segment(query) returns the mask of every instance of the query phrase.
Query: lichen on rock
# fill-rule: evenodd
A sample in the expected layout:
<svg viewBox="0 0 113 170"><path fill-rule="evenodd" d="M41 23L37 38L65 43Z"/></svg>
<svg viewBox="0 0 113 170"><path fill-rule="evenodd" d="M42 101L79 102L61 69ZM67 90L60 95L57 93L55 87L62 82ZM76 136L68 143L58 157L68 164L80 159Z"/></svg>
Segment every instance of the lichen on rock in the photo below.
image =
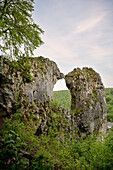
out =
<svg viewBox="0 0 113 170"><path fill-rule="evenodd" d="M56 106L52 107L51 102L53 98L53 89L56 82L60 79L64 78L64 74L60 72L59 68L58 68L56 63L52 61L47 58L42 57L28 58L24 58L17 61L10 61L5 58L0 57L0 119L9 115L9 117L12 113L19 112L21 115L23 120L29 121L31 117L32 117L36 124L36 134L38 135L42 133L47 134L55 124L56 131L59 136L59 139L62 138L61 132L69 134L71 137L76 135L77 130L83 138L90 134L94 132L97 134L102 132L106 133L106 109L105 92L103 84L100 75L91 68L86 67L82 69L78 68L74 69L72 72L68 73L65 77L66 84L71 93L71 112L63 108L60 108Z"/></svg>
<svg viewBox="0 0 113 170"><path fill-rule="evenodd" d="M0 68L1 68L0 73L0 107L2 111L3 114L10 114L11 111L17 100L18 97L19 99L19 103L21 104L25 102L23 101L29 102L31 103L35 101L35 103L43 103L47 101L51 101L53 97L53 91L54 85L57 81L58 80L63 78L64 76L60 71L57 66L55 62L52 61L47 58L42 57L28 58L21 59L17 61L12 61L12 62L1 56L0 59L1 63Z"/></svg>
<svg viewBox="0 0 113 170"><path fill-rule="evenodd" d="M84 67L83 69L77 68L75 68L72 72L68 73L65 77L66 84L71 94L71 109L75 115L76 118L75 119L76 129L77 127L80 132L83 137L94 132L97 134L97 133L104 132L105 134L106 130L106 108L105 91L100 75L91 68Z"/></svg>

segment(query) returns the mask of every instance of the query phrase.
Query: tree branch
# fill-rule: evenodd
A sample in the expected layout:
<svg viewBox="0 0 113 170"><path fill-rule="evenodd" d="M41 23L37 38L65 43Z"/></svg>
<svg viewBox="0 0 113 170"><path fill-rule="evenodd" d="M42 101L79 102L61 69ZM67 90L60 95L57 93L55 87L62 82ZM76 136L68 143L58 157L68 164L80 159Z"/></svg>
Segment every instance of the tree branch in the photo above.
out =
<svg viewBox="0 0 113 170"><path fill-rule="evenodd" d="M5 0L5 2L2 10L1 19L2 19L4 12L6 7L12 0L7 1L9 0Z"/></svg>
<svg viewBox="0 0 113 170"><path fill-rule="evenodd" d="M33 159L33 155L32 155L29 153L22 150L18 150L20 151L18 152L23 154L23 158L24 156L25 158L30 160Z"/></svg>

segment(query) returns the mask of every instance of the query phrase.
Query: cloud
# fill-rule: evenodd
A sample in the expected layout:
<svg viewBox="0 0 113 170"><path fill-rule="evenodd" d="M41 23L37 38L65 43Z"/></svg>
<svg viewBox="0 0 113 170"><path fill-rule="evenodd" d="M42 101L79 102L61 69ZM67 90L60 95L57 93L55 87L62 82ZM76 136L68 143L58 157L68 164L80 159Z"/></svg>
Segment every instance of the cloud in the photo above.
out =
<svg viewBox="0 0 113 170"><path fill-rule="evenodd" d="M92 67L98 72L102 75L105 85L109 85L113 84L112 78L113 76L113 46L113 24L112 20L113 16L112 2L103 0L102 1L94 0L96 1L86 0L87 1L82 0L78 1L73 0L67 1L69 0L62 0L58 2L55 0L46 0L46 5L44 1L39 1L39 16L41 24L45 30L44 39L45 44L39 48L35 50L35 55L37 56L41 55L47 57L56 62L61 70L65 74L74 69L72 68L87 66ZM35 18L37 22L37 17L35 14Z"/></svg>
<svg viewBox="0 0 113 170"><path fill-rule="evenodd" d="M107 74L101 74L102 80L103 82L105 87L108 88L112 87L113 89L113 80L111 75Z"/></svg>
<svg viewBox="0 0 113 170"><path fill-rule="evenodd" d="M80 23L79 24L75 30L74 33L75 34L90 30L93 28L99 23L103 20L104 16L105 15L99 15L101 16L97 16L96 18L90 18Z"/></svg>
<svg viewBox="0 0 113 170"><path fill-rule="evenodd" d="M64 90L68 90L68 88L66 86L65 80L63 78L62 80L58 80L54 87L53 91Z"/></svg>

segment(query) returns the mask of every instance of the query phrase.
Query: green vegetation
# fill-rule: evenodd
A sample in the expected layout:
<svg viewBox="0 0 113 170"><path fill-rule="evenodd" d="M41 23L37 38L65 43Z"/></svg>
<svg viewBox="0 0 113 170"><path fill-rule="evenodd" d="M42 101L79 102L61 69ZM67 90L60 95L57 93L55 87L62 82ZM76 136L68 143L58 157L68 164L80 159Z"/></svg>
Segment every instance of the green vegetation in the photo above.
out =
<svg viewBox="0 0 113 170"><path fill-rule="evenodd" d="M29 82L33 81L32 75L30 74L30 70L32 67L31 63L30 62L30 58L23 58L17 61L16 60L11 62L10 65L12 68L14 72L21 71L22 79L23 77L23 82Z"/></svg>
<svg viewBox="0 0 113 170"><path fill-rule="evenodd" d="M103 170L112 170L113 164L113 128L107 135L97 137L92 135L84 139L80 139L77 134L73 137L70 137L69 130L68 132L69 125L65 118L57 109L56 104L56 100L50 105L48 114L46 115L47 123L48 128L47 133L43 134L43 133L38 134L37 130L37 126L38 126L41 119L40 118L44 116L45 110L42 112L40 112L39 120L34 119L35 115L34 115L29 112L29 116L23 114L22 110L19 107L18 94L17 92L16 113L12 114L11 117L6 119L2 130L0 133L0 169L7 169L11 170L15 169L20 170L20 169L37 170L41 170L41 169L45 170L64 169L71 170L75 169L80 170L96 170L94 169ZM68 98L70 95L69 91L62 91L58 92L54 92L55 94L63 92L63 96L62 100L69 99L64 96L68 94ZM107 89L106 95L112 94L112 89ZM67 105L69 109L71 105Z"/></svg>
<svg viewBox="0 0 113 170"><path fill-rule="evenodd" d="M17 58L17 59L23 57L21 56L28 57L33 55L34 48L35 49L40 46L44 42L41 39L40 34L43 33L43 30L34 22L32 17L32 13L34 10L34 5L33 7L34 0L9 0L1 0L0 5L0 37L1 41L0 48L3 53L3 55L8 56L6 57L12 60L12 59Z"/></svg>
<svg viewBox="0 0 113 170"><path fill-rule="evenodd" d="M65 134L62 131L62 140L58 140L58 132L56 126L58 126L60 119L61 121L60 115L53 114L54 121L51 122L50 126L50 130L47 135L43 135L37 136L35 134L36 126L35 128L35 123L32 118L27 121L22 121L22 114L16 112L10 119L6 119L5 122L4 127L0 135L0 169L8 169L10 170L15 169L19 170L20 169L29 169L36 170L34 169L41 170L64 169L91 170L96 170L94 169L102 170L100 169L107 170L112 170L113 164L113 131L104 137L104 143L102 139L97 140L95 136L90 136L85 139L77 140L77 136L74 138L66 138ZM27 159L24 153L29 153L32 157L32 159Z"/></svg>
<svg viewBox="0 0 113 170"><path fill-rule="evenodd" d="M21 169L22 167L27 168L28 166L28 161L23 159L22 157L22 153L19 152L19 148L20 149L24 148L25 143L22 143L20 137L19 139L19 135L12 130L9 130L8 126L3 132L2 135L0 146L1 151L0 154L0 168L13 169ZM8 125L7 122L6 125Z"/></svg>
<svg viewBox="0 0 113 170"><path fill-rule="evenodd" d="M85 67L84 66L82 70L79 68L76 69L76 72L69 73L68 72L67 77L69 76L70 77L78 77L83 74L83 75L87 76L87 79L91 78L92 76L92 78L97 74L99 74L95 72L92 68Z"/></svg>
<svg viewBox="0 0 113 170"><path fill-rule="evenodd" d="M63 90L61 91L54 91L53 93L54 101L56 101L60 107L65 107L66 109L70 109L71 107L71 96L69 91L67 90ZM108 88L104 89L106 90L106 94L107 110L107 119L109 122L113 122L113 88ZM93 92L96 97L95 91L93 91Z"/></svg>
<svg viewBox="0 0 113 170"><path fill-rule="evenodd" d="M106 95L107 109L107 119L109 122L113 122L113 88L106 88Z"/></svg>
<svg viewBox="0 0 113 170"><path fill-rule="evenodd" d="M11 63L9 59L6 60L8 64L9 61L10 71L9 69L10 73L11 74L15 72L17 76L17 72L19 71L22 77L24 83L25 82L32 82L34 80L33 76L32 76L30 71L33 69L33 62L36 62L38 66L36 66L38 67L34 69L37 69L32 71L35 71L34 77L35 75L35 77L38 76L37 70L38 72L39 70L44 74L46 74L46 70L45 70L44 66L46 59L42 57L34 57L36 58L28 57L30 58L26 57L24 57L20 59L16 61L17 60L13 60ZM2 70L4 69L3 67Z"/></svg>
<svg viewBox="0 0 113 170"><path fill-rule="evenodd" d="M63 107L70 110L71 106L71 96L69 91L67 90L63 90L59 91L54 91L53 94L54 103L55 102L59 105L57 106Z"/></svg>
<svg viewBox="0 0 113 170"><path fill-rule="evenodd" d="M63 107L66 106L70 110L69 100L71 100L69 91L65 90L65 91L54 92L54 97L55 99L53 103L51 103L49 114L47 116L47 121L48 129L46 134L41 134L43 133L38 134L36 128L39 123L34 118L35 115L29 113L29 118L24 116L20 108L16 113L12 114L10 118L5 120L3 129L0 133L0 163L1 169L8 169L10 170L15 169L19 170L20 169L29 169L35 170L35 169L39 170L69 169L86 170L84 169L92 170L99 169L108 170L106 169L112 170L113 164L113 131L104 136L104 142L101 135L97 141L97 137L93 136L94 135L90 136L85 139L79 138L76 133L76 137L70 137L68 130L69 126L65 119L56 108L56 104L57 98L62 100ZM111 101L110 95L112 95L112 89L106 89L107 101ZM19 107L18 102L18 92L17 94L16 111ZM30 156L26 158L26 152ZM43 117L43 112L39 115ZM67 102L63 103L64 99Z"/></svg>

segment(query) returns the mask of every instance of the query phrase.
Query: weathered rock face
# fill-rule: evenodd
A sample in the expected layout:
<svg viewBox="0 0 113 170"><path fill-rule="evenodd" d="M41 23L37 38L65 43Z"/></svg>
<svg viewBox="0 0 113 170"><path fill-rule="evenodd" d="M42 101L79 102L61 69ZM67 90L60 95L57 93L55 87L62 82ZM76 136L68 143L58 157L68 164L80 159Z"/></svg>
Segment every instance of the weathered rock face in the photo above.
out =
<svg viewBox="0 0 113 170"><path fill-rule="evenodd" d="M5 115L11 112L11 110L13 106L17 100L21 100L21 105L22 103L24 108L24 103L28 102L33 103L34 101L37 103L43 103L47 101L47 102L52 100L54 84L58 81L56 80L63 78L64 76L60 71L57 66L55 62L51 61L48 59L41 57L27 59L23 59L17 62L10 62L7 60L1 57L0 60L1 61L0 66L0 109L1 115Z"/></svg>
<svg viewBox="0 0 113 170"><path fill-rule="evenodd" d="M53 96L53 91L54 85L59 79L64 78L64 76L57 67L56 63L45 58L41 57L21 59L22 60L10 62L6 59L1 57L0 60L0 118L0 122L4 122L2 118L9 115L13 112L13 113L17 112L22 115L22 120L26 120L30 121L31 116L36 123L36 134L38 135L42 133L46 135L53 125L53 122L57 122L56 128L60 139L63 137L59 132L62 131L69 134L71 136L75 135L77 130L79 131L81 136L84 137L94 132L98 133L106 131L106 108L105 93L103 85L100 76L93 69L89 68L83 68L82 70L78 68L74 70L65 76L66 84L71 93L71 113L64 108L60 108L56 106L52 106L50 101L52 100Z"/></svg>
<svg viewBox="0 0 113 170"><path fill-rule="evenodd" d="M74 114L73 118L74 120L74 126L80 131L82 136L85 137L85 136L94 132L98 133L102 132L106 132L106 107L105 92L104 87L102 83L101 78L98 73L97 73L91 68L83 68L82 70L79 68L77 68L72 71L65 76L66 84L71 94L71 108Z"/></svg>

